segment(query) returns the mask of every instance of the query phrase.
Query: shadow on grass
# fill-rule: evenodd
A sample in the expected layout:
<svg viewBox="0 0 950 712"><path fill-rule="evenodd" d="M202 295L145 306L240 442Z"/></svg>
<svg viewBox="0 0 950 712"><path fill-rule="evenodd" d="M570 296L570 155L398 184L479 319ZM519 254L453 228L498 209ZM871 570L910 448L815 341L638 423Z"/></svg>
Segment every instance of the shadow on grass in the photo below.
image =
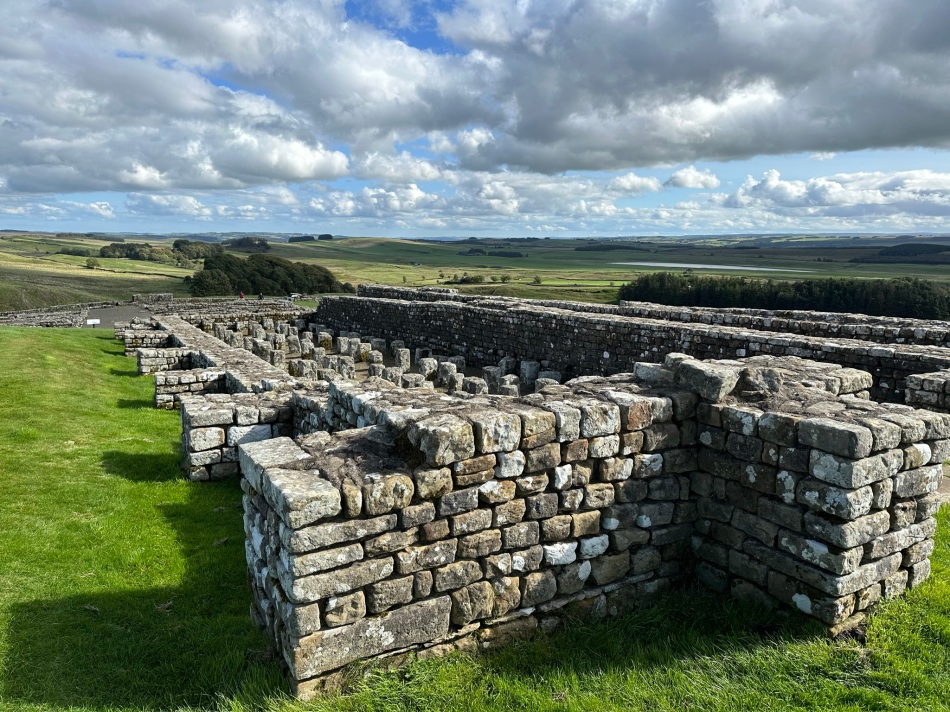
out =
<svg viewBox="0 0 950 712"><path fill-rule="evenodd" d="M9 653L0 673L0 698L16 707L34 705L102 710L120 708L163 710L188 705L212 705L216 695L234 693L251 681L274 694L284 683L273 649L248 616L250 597L247 589L240 505L241 492L236 482L190 486L186 503L157 505L173 533L182 557L149 556L156 561L184 559L185 569L177 584L126 590L96 590L94 575L87 593L14 605L7 634ZM104 458L108 470L141 473L176 470L168 457L134 456L113 452ZM175 579L174 572L152 573L151 580ZM133 482L143 476L131 474Z"/></svg>
<svg viewBox="0 0 950 712"><path fill-rule="evenodd" d="M183 476L179 467L181 460L181 454L176 451L166 453L146 454L132 454L119 451L106 451L102 454L101 465L108 473L119 476L134 482L154 482L175 480Z"/></svg>
<svg viewBox="0 0 950 712"><path fill-rule="evenodd" d="M108 370L111 375L123 377L133 377L137 378L140 374L138 373L137 368L128 369L128 368L123 369L121 368L112 368ZM112 353L111 351L106 353Z"/></svg>
<svg viewBox="0 0 950 712"><path fill-rule="evenodd" d="M153 400L147 399L119 399L115 402L117 407L123 409L147 409L152 410L155 406Z"/></svg>

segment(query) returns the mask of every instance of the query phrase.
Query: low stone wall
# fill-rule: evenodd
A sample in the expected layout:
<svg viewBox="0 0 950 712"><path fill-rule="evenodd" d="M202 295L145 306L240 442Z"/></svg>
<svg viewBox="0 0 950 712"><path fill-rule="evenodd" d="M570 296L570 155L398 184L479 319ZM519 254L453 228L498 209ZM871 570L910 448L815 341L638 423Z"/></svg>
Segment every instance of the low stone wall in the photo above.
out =
<svg viewBox="0 0 950 712"><path fill-rule="evenodd" d="M553 300L523 300L459 294L456 289L416 289L374 285L360 285L358 296L415 301L458 301L468 303L484 303L487 299L515 303L526 301L537 306L611 315L698 324L716 325L825 338L843 338L885 344L907 344L947 346L950 342L950 321L878 316L849 313L800 310L774 310L731 307L722 308L680 307L652 303L621 300L618 306Z"/></svg>
<svg viewBox="0 0 950 712"><path fill-rule="evenodd" d="M433 348L443 353L464 355L469 364L494 365L503 355L513 355L520 359L541 361L568 377L581 374L607 374L627 371L635 360L661 362L667 353L682 352L700 358L739 358L760 354L772 356L797 356L869 371L874 379L870 395L880 401L903 401L907 377L950 367L950 350L935 346L879 345L856 340L818 338L725 327L652 320L540 306L528 301L511 300L447 301L406 301L358 297L327 297L322 300L313 318L336 329L352 329L390 338L404 338L409 346Z"/></svg>
<svg viewBox="0 0 950 712"><path fill-rule="evenodd" d="M39 309L4 312L0 313L0 326L17 326L59 328L76 328L85 326L85 320L90 309L118 306L121 302L96 302L68 305L61 305Z"/></svg>
<svg viewBox="0 0 950 712"><path fill-rule="evenodd" d="M440 653L476 642L483 648L539 627L554 625L565 613L618 612L665 591L684 574L683 559L696 509L689 501L689 471L695 467L695 395L677 390L659 396L618 378L596 384L615 398L612 402L590 384L562 391L563 399L483 397L451 399L428 390L386 388L382 382L329 384L322 411L350 410L379 425L328 434L239 446L249 561L257 620L277 639L291 672L297 694L305 696L325 683L320 677L352 661L406 649ZM313 411L303 396L295 398L298 414Z"/></svg>
<svg viewBox="0 0 950 712"><path fill-rule="evenodd" d="M511 636L557 625L564 615L613 614L630 609L694 573L707 586L771 605L789 604L825 623L833 633L859 624L874 603L928 577L942 460L950 454L950 416L862 399L869 374L793 359L703 362L675 353L647 371L649 382L629 374L583 378L518 398L396 388L382 379L324 384L292 395L294 431L312 434L238 445L255 619L274 637L285 657L297 695L306 697L330 682L336 671L351 661L414 651L424 655L506 642ZM690 548L699 562L693 571Z"/></svg>
<svg viewBox="0 0 950 712"><path fill-rule="evenodd" d="M914 374L907 377L906 403L918 407L950 412L950 369L943 369L932 373L920 374Z"/></svg>
<svg viewBox="0 0 950 712"><path fill-rule="evenodd" d="M156 408L171 410L179 406L181 397L185 395L192 395L218 393L226 393L227 381L227 374L226 370L204 369L155 372L155 389L154 402Z"/></svg>
<svg viewBox="0 0 950 712"><path fill-rule="evenodd" d="M293 432L292 409L288 393L271 392L258 394L179 395L181 407L183 467L187 478L193 481L219 480L236 476L238 472L237 445L288 436Z"/></svg>

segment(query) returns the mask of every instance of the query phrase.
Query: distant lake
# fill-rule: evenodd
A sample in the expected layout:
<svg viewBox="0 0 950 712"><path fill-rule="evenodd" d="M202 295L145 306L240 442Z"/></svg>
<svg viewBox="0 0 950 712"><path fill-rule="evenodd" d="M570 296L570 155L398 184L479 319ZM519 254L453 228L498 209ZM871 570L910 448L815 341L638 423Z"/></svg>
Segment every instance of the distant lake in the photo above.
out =
<svg viewBox="0 0 950 712"><path fill-rule="evenodd" d="M652 262L615 262L616 265L646 266L667 267L689 269L716 269L727 270L779 272L787 272L810 273L813 271L811 270L773 268L723 265L692 263Z"/></svg>

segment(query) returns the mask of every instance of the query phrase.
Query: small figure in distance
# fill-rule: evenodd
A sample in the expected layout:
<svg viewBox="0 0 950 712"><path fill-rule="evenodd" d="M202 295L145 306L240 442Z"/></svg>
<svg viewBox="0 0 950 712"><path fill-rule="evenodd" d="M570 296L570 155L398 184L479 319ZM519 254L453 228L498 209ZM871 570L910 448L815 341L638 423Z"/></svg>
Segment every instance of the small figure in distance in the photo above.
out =
<svg viewBox="0 0 950 712"><path fill-rule="evenodd" d="M242 300L244 299L244 295L245 296L243 291L242 290L239 294L239 298Z"/></svg>
<svg viewBox="0 0 950 712"><path fill-rule="evenodd" d="M259 293L258 299L259 301L263 301L264 297L263 292Z"/></svg>

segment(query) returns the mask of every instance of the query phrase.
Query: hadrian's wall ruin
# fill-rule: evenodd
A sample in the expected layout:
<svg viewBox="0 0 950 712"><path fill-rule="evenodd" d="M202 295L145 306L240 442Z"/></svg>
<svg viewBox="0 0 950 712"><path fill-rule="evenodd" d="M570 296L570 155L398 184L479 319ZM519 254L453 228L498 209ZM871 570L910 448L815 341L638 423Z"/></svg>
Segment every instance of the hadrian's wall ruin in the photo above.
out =
<svg viewBox="0 0 950 712"><path fill-rule="evenodd" d="M946 409L950 403L950 349L942 346L912 343L876 343L877 332L868 325L856 324L851 338L798 334L795 329L821 333L810 321L783 320L768 322L774 330L708 324L624 316L633 307L617 308L561 302L468 297L461 297L448 290L420 291L387 287L361 288L361 296L324 298L314 318L333 327L369 331L452 354L463 353L473 364L491 365L503 354L516 354L519 358L549 362L554 369L566 374L610 374L626 370L634 361L661 361L666 353L681 352L700 358L738 358L760 354L774 356L792 355L867 370L875 378L870 393L875 400L905 402L924 407ZM918 322L913 329L930 335L929 341L945 341L948 325L944 322ZM838 327L845 328L848 315L838 315ZM371 297L379 292L389 298ZM910 335L894 326L895 332ZM681 314L691 310L676 309Z"/></svg>
<svg viewBox="0 0 950 712"><path fill-rule="evenodd" d="M116 330L128 345L150 342L136 351L141 373L155 372L157 405L180 405L185 471L193 480L240 476L254 617L281 650L297 695L311 696L356 660L490 647L577 616L613 614L636 607L687 581L767 605L790 605L838 632L860 624L877 601L921 583L929 575L943 461L950 457L950 415L896 403L876 403L874 392L899 400L902 386L946 357L941 347L821 339L745 329L621 317L579 305L562 308L518 300L462 299L449 292L428 293L417 302L368 296L324 299L316 314L283 321L257 315L164 316Z"/></svg>

